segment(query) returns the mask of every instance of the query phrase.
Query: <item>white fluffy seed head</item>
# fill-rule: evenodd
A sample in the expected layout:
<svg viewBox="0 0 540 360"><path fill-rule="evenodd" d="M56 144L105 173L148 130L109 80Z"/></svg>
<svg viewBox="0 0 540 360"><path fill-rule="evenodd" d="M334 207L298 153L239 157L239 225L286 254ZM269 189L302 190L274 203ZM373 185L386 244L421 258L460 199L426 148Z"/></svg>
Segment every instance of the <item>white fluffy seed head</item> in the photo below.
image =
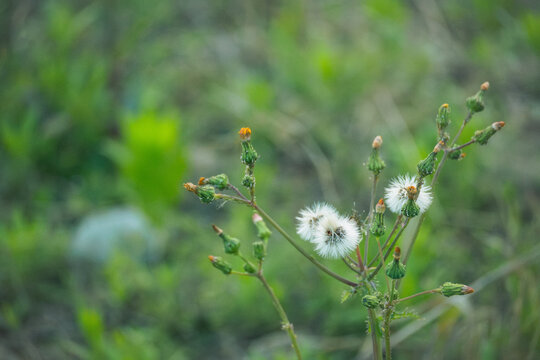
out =
<svg viewBox="0 0 540 360"><path fill-rule="evenodd" d="M307 207L299 212L299 216L297 218L297 232L299 236L303 239L307 241L313 242L318 226L321 220L329 216L338 216L338 214L334 207L325 203L317 203L310 207Z"/></svg>
<svg viewBox="0 0 540 360"><path fill-rule="evenodd" d="M406 175L402 176L398 176L391 181L389 186L385 188L385 204L393 213L401 214L401 211L408 199L407 188L412 187L410 186L416 187L415 177L410 175ZM429 207L432 201L431 187L427 185L423 185L420 190L417 197L416 202L420 209L420 214L424 213Z"/></svg>
<svg viewBox="0 0 540 360"><path fill-rule="evenodd" d="M354 220L335 214L333 215L324 217L318 224L315 236L312 242L315 244L315 250L320 256L328 258L341 258L354 250L360 241L359 231L356 223Z"/></svg>

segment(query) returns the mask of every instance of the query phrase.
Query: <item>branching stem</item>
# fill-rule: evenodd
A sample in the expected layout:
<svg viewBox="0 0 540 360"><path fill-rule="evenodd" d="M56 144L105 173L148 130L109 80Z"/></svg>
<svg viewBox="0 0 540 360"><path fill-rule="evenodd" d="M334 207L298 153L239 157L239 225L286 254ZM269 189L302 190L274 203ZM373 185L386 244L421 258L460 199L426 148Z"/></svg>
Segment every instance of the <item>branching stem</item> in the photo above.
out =
<svg viewBox="0 0 540 360"><path fill-rule="evenodd" d="M400 237L410 221L410 218L406 218L406 220L402 223L402 227L401 228L392 242L388 248L385 254L383 259L381 259L375 270L369 275L368 280L372 280L379 271L381 269L397 241Z"/></svg>
<svg viewBox="0 0 540 360"><path fill-rule="evenodd" d="M401 302L414 298L418 296L429 294L437 293L441 292L439 288L435 289L429 290L424 291L411 295L407 297L401 298L395 301L397 302Z"/></svg>
<svg viewBox="0 0 540 360"><path fill-rule="evenodd" d="M294 333L294 329L293 325L289 320L286 313L281 304L279 300L275 294L272 288L268 283L261 270L255 275L260 281L265 289L271 297L273 304L279 315L281 319L282 323L282 329L286 331L290 338L292 346L296 354L297 359L301 360L302 358L300 350L298 344L296 334Z"/></svg>
<svg viewBox="0 0 540 360"><path fill-rule="evenodd" d="M391 238L395 232L398 226L401 222L403 215L400 214L397 218L391 231L387 238L382 246L382 250L384 250L388 244ZM375 254L377 255L372 259L368 265L368 268L372 266L377 260L379 258L379 254Z"/></svg>
<svg viewBox="0 0 540 360"><path fill-rule="evenodd" d="M410 256L413 247L419 233L420 228L426 216L424 212L420 217L415 229L410 243L405 253L403 263L406 264ZM448 156L449 152L445 150L442 158L433 176L431 184L432 192L435 187L440 174ZM447 147L452 149L452 148L459 137L463 131L468 122L471 120L473 114L470 110L464 119L464 120L461 126L456 134Z"/></svg>
<svg viewBox="0 0 540 360"><path fill-rule="evenodd" d="M251 203L249 205L259 212L260 215L267 221L297 250L305 257L316 266L321 270L332 277L345 284L352 287L356 287L358 284L342 277L335 273L319 262L311 255L298 245L294 239L272 218L261 208L257 204Z"/></svg>

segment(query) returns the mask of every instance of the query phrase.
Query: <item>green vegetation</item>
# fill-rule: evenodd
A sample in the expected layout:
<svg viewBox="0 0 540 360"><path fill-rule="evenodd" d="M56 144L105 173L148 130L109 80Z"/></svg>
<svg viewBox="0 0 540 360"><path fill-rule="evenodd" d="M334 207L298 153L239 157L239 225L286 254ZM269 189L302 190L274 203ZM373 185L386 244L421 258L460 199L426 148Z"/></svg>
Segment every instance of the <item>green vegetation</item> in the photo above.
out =
<svg viewBox="0 0 540 360"><path fill-rule="evenodd" d="M472 286L476 292L468 297L418 297L410 301L421 317L417 321L404 311L391 338L400 359L434 358L455 359L536 359L540 353L540 248L539 244L540 178L538 135L540 110L540 10L535 1L480 0L435 2L383 0L351 1L206 1L78 0L4 0L0 5L0 327L0 359L290 359L293 355L269 299L253 279L227 279L213 269L206 256L221 251L222 241L211 232L215 222L243 240L254 236L250 209L230 206L201 206L197 197L185 196L181 184L202 174L208 177L239 168L238 128L250 126L257 140L257 180L257 199L292 234L297 210L315 201L330 201L344 211L369 207L371 186L366 166L374 135L383 135L385 169L379 182L385 184L403 168L416 173L418 161L430 155L437 132L435 116L444 102L452 106L448 128L455 133L465 115L464 94L473 94L484 80L491 83L484 111L475 115L457 143L463 144L494 122L505 121L504 134L495 135L485 147L476 146L463 149L476 155L447 163L439 181L435 199L416 242L401 289L404 298L420 289L435 289L448 279ZM274 231L268 243L265 274L295 327L305 359L350 359L371 346L361 297L340 304L339 297L345 288L314 268ZM323 261L336 272L347 271L343 263ZM245 173L228 173L232 183L240 184ZM414 226L409 226L401 241L409 240Z"/></svg>

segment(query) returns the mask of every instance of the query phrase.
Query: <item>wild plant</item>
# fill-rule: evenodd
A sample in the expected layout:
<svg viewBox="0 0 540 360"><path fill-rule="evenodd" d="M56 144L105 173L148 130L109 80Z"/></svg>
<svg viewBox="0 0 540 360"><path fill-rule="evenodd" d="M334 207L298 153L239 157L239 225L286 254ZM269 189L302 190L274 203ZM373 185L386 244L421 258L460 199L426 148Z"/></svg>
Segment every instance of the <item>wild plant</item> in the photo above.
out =
<svg viewBox="0 0 540 360"><path fill-rule="evenodd" d="M374 359L383 360L382 339L384 343L384 359L391 359L391 322L408 314L400 309L402 303L419 296L435 294L447 297L470 294L474 292L473 288L460 283L446 282L433 289L424 290L408 297L400 297L400 285L407 272L407 264L426 214L432 202L438 179L445 163L449 160L461 161L465 156L464 149L475 144L486 145L492 136L505 126L504 122L495 122L483 129L478 130L470 140L460 145L456 144L460 136L475 114L484 110L484 96L489 87L489 82L484 82L476 94L466 99L467 114L453 138L447 131L451 110L448 104L440 105L435 117L436 141L432 151L418 163L415 176L406 174L392 179L384 190L384 197L376 202L377 186L386 165L380 154L383 142L382 136L376 136L372 142L370 155L365 165L371 174L371 198L367 216L361 217L356 209L347 214L341 214L330 204L320 202L300 210L296 220L297 235L312 246L319 258L342 260L351 272L346 275L337 274L322 263L271 217L256 200L256 187L255 166L259 156L252 143L252 129L245 127L239 131L241 142L241 160L246 169L241 183L249 194L245 194L233 185L225 174L199 179L198 184L184 183L185 189L197 195L202 203L208 204L217 201L227 201L247 206L254 210L252 221L256 229L258 239L252 243L252 256L248 258L240 249L240 241L213 224L213 229L221 239L226 254L239 257L244 263L242 270L234 269L223 257L209 256L210 263L225 275L252 277L260 282L269 295L281 319L282 329L288 333L293 348L298 359L302 358L294 328L278 298L264 275L264 266L267 256L268 240L271 234L268 224L285 238L296 250L317 268L336 280L346 285L347 289L342 296L342 301L356 297L368 312L368 331L371 335ZM406 251L402 252L397 243L413 217L419 217ZM387 208L396 217L392 226L387 228L386 221ZM374 278L383 268L385 276L381 286ZM369 244L374 241L378 250L373 254L369 254Z"/></svg>

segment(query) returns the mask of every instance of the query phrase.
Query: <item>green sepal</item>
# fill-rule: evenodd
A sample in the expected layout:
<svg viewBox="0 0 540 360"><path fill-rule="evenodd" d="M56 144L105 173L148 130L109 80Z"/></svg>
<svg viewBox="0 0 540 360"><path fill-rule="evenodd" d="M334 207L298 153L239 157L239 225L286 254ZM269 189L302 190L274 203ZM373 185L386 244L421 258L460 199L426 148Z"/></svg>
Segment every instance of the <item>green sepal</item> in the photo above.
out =
<svg viewBox="0 0 540 360"><path fill-rule="evenodd" d="M216 269L220 270L223 274L228 275L232 272L232 268L230 264L225 261L220 257L212 256L209 257L209 258L212 264Z"/></svg>
<svg viewBox="0 0 540 360"><path fill-rule="evenodd" d="M253 256L259 260L263 260L266 256L266 244L262 241L255 241L257 242L253 242Z"/></svg>
<svg viewBox="0 0 540 360"><path fill-rule="evenodd" d="M441 287L440 290L441 294L447 297L450 297L456 295L464 295L469 294L474 292L474 289L466 285L462 284L453 283L449 282L445 282Z"/></svg>
<svg viewBox="0 0 540 360"><path fill-rule="evenodd" d="M386 274L389 278L394 279L400 279L404 277L406 273L406 266L398 259L394 258L386 267Z"/></svg>
<svg viewBox="0 0 540 360"><path fill-rule="evenodd" d="M242 185L246 187L247 188L253 188L255 184L255 178L253 175L247 174L243 177L242 181Z"/></svg>
<svg viewBox="0 0 540 360"><path fill-rule="evenodd" d="M403 207L401 211L403 215L409 218L412 218L418 215L420 211L420 207L417 205L413 199L408 199L406 203Z"/></svg>
<svg viewBox="0 0 540 360"><path fill-rule="evenodd" d="M461 149L453 151L448 154L449 159L454 160L461 160L462 158L463 151L464 150Z"/></svg>
<svg viewBox="0 0 540 360"><path fill-rule="evenodd" d="M259 157L258 153L256 151L249 140L248 141L244 141L241 143L242 149L241 159L242 163L243 163L249 166L254 166L255 163Z"/></svg>
<svg viewBox="0 0 540 360"><path fill-rule="evenodd" d="M225 174L220 174L211 177L207 179L204 180L207 184L215 186L216 188L220 190L224 190L228 188L229 183L229 179L227 175Z"/></svg>
<svg viewBox="0 0 540 360"><path fill-rule="evenodd" d="M385 234L386 228L384 224L384 214L382 213L375 213L375 216L372 224L370 228L371 233L375 236L380 237Z"/></svg>
<svg viewBox="0 0 540 360"><path fill-rule="evenodd" d="M437 154L436 152L431 152L426 158L418 163L417 167L419 176L421 177L425 177L433 173L435 168L435 165Z"/></svg>
<svg viewBox="0 0 540 360"><path fill-rule="evenodd" d="M222 232L222 233L218 235L223 241L224 249L225 253L237 255L240 247L240 240L239 240L228 235Z"/></svg>
<svg viewBox="0 0 540 360"><path fill-rule="evenodd" d="M441 135L449 124L450 124L450 109L448 105L449 104L443 104L439 109L436 118L436 122L439 133Z"/></svg>
<svg viewBox="0 0 540 360"><path fill-rule="evenodd" d="M209 185L201 185L203 186L198 186L196 190L196 193L202 203L211 203L215 198L215 190L213 186Z"/></svg>
<svg viewBox="0 0 540 360"><path fill-rule="evenodd" d="M255 225L257 229L257 236L262 240L267 240L270 236L272 233L264 221L265 220L261 220L254 222Z"/></svg>
<svg viewBox="0 0 540 360"><path fill-rule="evenodd" d="M368 170L369 170L375 174L373 175L379 175L380 173L386 166L385 162L380 158L379 153L379 149L377 148L372 148L372 151L369 157L367 165Z"/></svg>
<svg viewBox="0 0 540 360"><path fill-rule="evenodd" d="M481 112L485 107L483 101L483 97L484 91L480 90L473 96L467 98L466 101L466 105L468 108L472 113Z"/></svg>

